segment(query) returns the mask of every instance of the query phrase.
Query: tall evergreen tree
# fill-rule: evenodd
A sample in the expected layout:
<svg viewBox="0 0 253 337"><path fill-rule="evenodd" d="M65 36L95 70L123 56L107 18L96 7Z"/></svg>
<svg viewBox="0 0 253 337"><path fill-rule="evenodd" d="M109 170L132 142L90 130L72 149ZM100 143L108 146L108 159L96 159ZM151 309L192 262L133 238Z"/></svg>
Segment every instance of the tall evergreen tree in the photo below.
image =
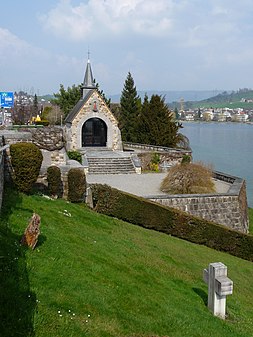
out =
<svg viewBox="0 0 253 337"><path fill-rule="evenodd" d="M164 146L169 147L175 147L178 143L181 138L178 132L180 125L173 120L173 114L169 109L165 102L165 98L158 95L152 95L149 104L144 99L145 107L143 103L141 117L141 123L140 130L146 134L141 136L145 141L147 143L154 145Z"/></svg>
<svg viewBox="0 0 253 337"><path fill-rule="evenodd" d="M138 137L137 132L138 115L140 110L140 99L137 93L136 86L134 85L134 81L132 76L130 72L128 72L127 78L126 78L121 96L120 101L120 107L119 126L121 130L123 140L131 142L137 142Z"/></svg>
<svg viewBox="0 0 253 337"><path fill-rule="evenodd" d="M141 106L141 111L139 115L138 122L138 137L137 141L140 143L145 144L150 144L150 136L149 138L150 133L149 114L149 100L147 94L145 94L143 102Z"/></svg>
<svg viewBox="0 0 253 337"><path fill-rule="evenodd" d="M35 116L37 116L39 110L38 105L38 99L36 93L34 96L32 111L32 115Z"/></svg>

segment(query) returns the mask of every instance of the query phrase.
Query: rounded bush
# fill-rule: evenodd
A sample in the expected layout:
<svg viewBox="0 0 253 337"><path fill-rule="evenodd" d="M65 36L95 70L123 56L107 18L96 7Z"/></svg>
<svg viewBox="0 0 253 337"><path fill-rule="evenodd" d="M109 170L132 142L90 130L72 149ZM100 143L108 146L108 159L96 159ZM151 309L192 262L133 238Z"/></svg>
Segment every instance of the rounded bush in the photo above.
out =
<svg viewBox="0 0 253 337"><path fill-rule="evenodd" d="M69 158L70 159L78 161L81 165L82 163L82 157L81 153L77 151L71 150L72 151L68 151L67 154Z"/></svg>
<svg viewBox="0 0 253 337"><path fill-rule="evenodd" d="M212 179L212 170L208 167L203 164L199 163L185 163L176 165L169 169L168 173L161 185L161 191L171 194L200 194L211 193L215 192L214 183Z"/></svg>
<svg viewBox="0 0 253 337"><path fill-rule="evenodd" d="M59 197L62 193L62 189L61 172L59 167L55 166L49 166L47 170L47 177L49 194L52 196L54 196Z"/></svg>
<svg viewBox="0 0 253 337"><path fill-rule="evenodd" d="M86 192L86 178L85 174L83 170L79 168L73 168L69 170L68 175L68 200L72 202L80 202L84 201L84 197Z"/></svg>
<svg viewBox="0 0 253 337"><path fill-rule="evenodd" d="M18 190L25 193L29 193L31 190L38 177L43 158L42 154L39 148L33 143L28 143L23 142L19 143L11 144L10 148L11 162L13 170L13 180Z"/></svg>

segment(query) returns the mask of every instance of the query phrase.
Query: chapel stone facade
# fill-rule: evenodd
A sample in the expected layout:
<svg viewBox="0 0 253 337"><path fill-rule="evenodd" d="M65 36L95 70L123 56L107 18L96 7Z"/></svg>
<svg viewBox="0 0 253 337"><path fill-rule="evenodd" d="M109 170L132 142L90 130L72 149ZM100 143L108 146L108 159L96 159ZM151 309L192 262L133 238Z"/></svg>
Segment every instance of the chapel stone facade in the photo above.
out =
<svg viewBox="0 0 253 337"><path fill-rule="evenodd" d="M65 122L66 126L65 128L66 146L67 150L78 150L84 148L102 148L115 151L122 151L123 147L122 146L121 133L118 127L118 121L112 113L100 94L94 83L90 61L88 58L83 84L81 88L81 98L75 106L70 112L66 118Z"/></svg>

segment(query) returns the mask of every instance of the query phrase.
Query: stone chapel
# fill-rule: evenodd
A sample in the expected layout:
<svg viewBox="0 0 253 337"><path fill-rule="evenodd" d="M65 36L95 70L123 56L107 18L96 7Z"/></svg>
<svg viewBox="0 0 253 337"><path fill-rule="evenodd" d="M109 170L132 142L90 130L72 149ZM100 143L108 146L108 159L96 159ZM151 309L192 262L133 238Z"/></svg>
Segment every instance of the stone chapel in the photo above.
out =
<svg viewBox="0 0 253 337"><path fill-rule="evenodd" d="M84 148L102 148L115 151L122 151L123 147L122 146L121 133L118 127L118 122L99 93L94 82L90 60L88 60L84 77L84 81L81 87L81 98L71 111L70 111L65 120L65 134L67 143L66 146L67 150L76 150Z"/></svg>

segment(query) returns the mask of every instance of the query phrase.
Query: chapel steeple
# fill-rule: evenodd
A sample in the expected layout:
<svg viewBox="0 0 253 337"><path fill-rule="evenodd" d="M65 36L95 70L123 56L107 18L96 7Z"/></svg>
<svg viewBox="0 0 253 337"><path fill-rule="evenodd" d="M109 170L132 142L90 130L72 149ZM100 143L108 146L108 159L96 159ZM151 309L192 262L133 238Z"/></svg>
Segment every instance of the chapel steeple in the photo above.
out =
<svg viewBox="0 0 253 337"><path fill-rule="evenodd" d="M97 88L94 82L91 66L90 62L89 53L88 51L88 59L85 74L84 78L84 82L83 82L81 87L82 93L82 98L84 98L89 91L89 90Z"/></svg>

